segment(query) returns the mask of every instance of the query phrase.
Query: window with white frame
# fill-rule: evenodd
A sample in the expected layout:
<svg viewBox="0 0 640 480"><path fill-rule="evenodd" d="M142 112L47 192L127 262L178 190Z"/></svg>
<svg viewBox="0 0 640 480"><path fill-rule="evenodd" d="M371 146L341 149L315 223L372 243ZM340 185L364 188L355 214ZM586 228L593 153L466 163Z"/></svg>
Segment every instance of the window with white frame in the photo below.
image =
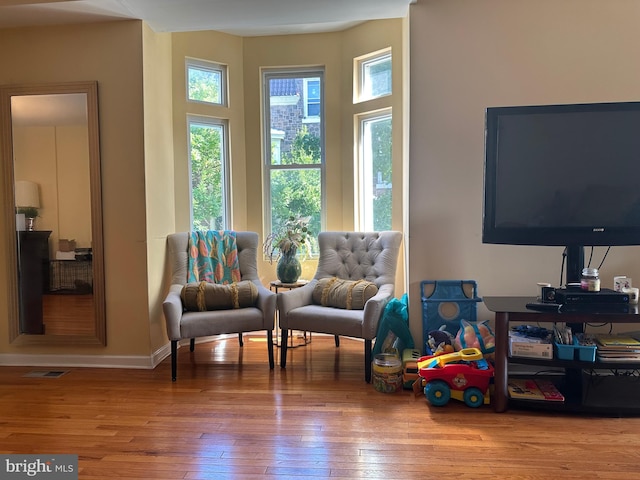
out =
<svg viewBox="0 0 640 480"><path fill-rule="evenodd" d="M221 230L230 228L229 176L228 121L214 118L189 115L187 120L188 126L189 170L190 174L191 224L193 230Z"/></svg>
<svg viewBox="0 0 640 480"><path fill-rule="evenodd" d="M303 78L304 90L304 117L305 121L320 121L320 78Z"/></svg>
<svg viewBox="0 0 640 480"><path fill-rule="evenodd" d="M227 69L225 65L207 61L190 58L186 58L187 94L187 100L225 106L227 105L227 83L226 79L227 75Z"/></svg>
<svg viewBox="0 0 640 480"><path fill-rule="evenodd" d="M392 56L390 48L385 50L361 57L355 59L358 83L356 86L356 101L364 101L392 94Z"/></svg>
<svg viewBox="0 0 640 480"><path fill-rule="evenodd" d="M358 218L359 228L365 231L379 231L392 229L392 116L390 108L383 111L359 116L358 140L359 150L358 159L359 173L358 177L359 195Z"/></svg>
<svg viewBox="0 0 640 480"><path fill-rule="evenodd" d="M310 217L309 228L316 235L321 230L323 222L324 186L324 150L323 91L324 73L322 69L268 69L263 72L263 96L265 104L263 112L265 174L264 178L265 206L265 228L267 234L282 226L290 216Z"/></svg>

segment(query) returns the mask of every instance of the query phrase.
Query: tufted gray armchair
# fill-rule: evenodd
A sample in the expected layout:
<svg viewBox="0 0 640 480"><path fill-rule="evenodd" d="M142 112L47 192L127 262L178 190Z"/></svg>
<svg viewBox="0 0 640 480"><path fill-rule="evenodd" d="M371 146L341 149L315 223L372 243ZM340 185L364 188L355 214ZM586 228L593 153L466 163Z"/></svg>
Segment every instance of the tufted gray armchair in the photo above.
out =
<svg viewBox="0 0 640 480"><path fill-rule="evenodd" d="M258 299L255 307L235 309L198 312L184 310L180 295L182 288L187 282L188 256L188 232L182 232L168 235L168 255L172 270L170 290L163 304L168 338L171 342L171 357L172 381L176 380L177 363L176 358L178 340L190 339L190 350L194 351L195 337L234 333L238 333L241 347L242 345L242 332L265 330L267 335L267 347L270 368L274 369L274 363L272 333L276 308L276 294L262 286L257 273L258 234L254 232L236 232L236 240L241 276L241 280L251 280L258 288Z"/></svg>
<svg viewBox="0 0 640 480"><path fill-rule="evenodd" d="M376 335L380 318L388 301L394 297L394 286L396 270L402 236L401 232L394 231L366 232L322 232L318 235L319 253L318 267L313 280L303 287L278 294L279 323L282 329L281 356L281 369L286 367L288 333L289 329L330 334L335 335L336 347L339 347L339 335L364 339L364 361L365 381L371 382L371 363L372 341ZM318 280L327 277L335 277L351 280L366 280L376 283L379 292L365 303L364 310L349 310L313 304L312 293Z"/></svg>

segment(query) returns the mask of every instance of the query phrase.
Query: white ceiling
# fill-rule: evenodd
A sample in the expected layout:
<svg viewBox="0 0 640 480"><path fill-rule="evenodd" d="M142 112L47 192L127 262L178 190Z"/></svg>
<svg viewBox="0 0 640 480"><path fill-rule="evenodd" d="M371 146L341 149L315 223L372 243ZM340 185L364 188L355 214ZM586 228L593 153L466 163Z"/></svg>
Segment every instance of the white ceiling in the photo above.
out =
<svg viewBox="0 0 640 480"><path fill-rule="evenodd" d="M69 0L0 0L0 28L96 22L123 19L140 19L146 21L155 32L166 32L212 30L243 36L254 36L338 31L368 20L403 17L407 15L409 5L417 0Z"/></svg>

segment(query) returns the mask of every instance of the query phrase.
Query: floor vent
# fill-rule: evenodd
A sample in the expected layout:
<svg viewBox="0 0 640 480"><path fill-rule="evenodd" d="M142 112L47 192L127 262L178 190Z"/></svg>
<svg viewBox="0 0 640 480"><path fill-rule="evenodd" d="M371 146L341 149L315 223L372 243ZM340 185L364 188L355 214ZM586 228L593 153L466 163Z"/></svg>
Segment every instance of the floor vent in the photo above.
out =
<svg viewBox="0 0 640 480"><path fill-rule="evenodd" d="M64 371L56 370L54 371L32 371L22 376L24 377L35 378L58 378L64 375L70 371Z"/></svg>

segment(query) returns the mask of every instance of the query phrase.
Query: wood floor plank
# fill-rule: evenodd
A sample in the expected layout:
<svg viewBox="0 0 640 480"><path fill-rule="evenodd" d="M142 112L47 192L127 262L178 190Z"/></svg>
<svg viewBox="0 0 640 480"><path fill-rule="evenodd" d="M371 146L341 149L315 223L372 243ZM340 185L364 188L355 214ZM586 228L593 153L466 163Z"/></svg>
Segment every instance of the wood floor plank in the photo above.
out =
<svg viewBox="0 0 640 480"><path fill-rule="evenodd" d="M241 349L236 338L197 344L195 353L181 347L178 354L178 380L171 383L169 358L153 370L72 368L60 378L28 378L29 367L0 367L0 451L6 453L79 454L80 479L275 479L299 478L332 480L432 478L437 479L593 479L634 478L640 470L640 418L606 418L519 410L496 415L489 405L474 410L455 400L440 408L429 406L424 397L405 391L394 394L380 394L362 380L362 342L344 338L338 350L332 338L316 335L308 346L290 349L286 370L268 368L265 342L247 337Z"/></svg>

